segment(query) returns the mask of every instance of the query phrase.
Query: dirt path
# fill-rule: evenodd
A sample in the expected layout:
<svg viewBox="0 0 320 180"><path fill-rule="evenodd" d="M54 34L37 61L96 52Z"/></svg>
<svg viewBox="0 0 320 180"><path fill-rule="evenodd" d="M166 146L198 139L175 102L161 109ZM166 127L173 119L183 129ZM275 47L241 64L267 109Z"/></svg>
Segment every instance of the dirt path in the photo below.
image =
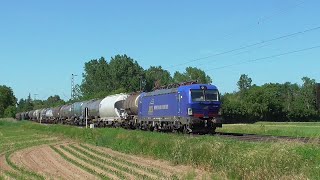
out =
<svg viewBox="0 0 320 180"><path fill-rule="evenodd" d="M42 175L47 179L99 179L103 178L118 179L184 179L188 178L195 179L210 179L210 173L188 166L176 166L166 161L154 160L150 158L129 155L106 148L98 147L86 144L80 144L72 142L62 142L51 147L48 145L42 145L18 151L10 156L11 161L18 166ZM0 169L11 170L10 166L5 163L5 159L2 155L0 158Z"/></svg>

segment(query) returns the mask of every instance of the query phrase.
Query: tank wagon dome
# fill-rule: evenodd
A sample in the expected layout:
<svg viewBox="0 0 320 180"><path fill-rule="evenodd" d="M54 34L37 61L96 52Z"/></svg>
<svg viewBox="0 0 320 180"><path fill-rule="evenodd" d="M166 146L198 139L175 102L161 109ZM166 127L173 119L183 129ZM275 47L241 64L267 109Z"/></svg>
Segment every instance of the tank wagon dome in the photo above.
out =
<svg viewBox="0 0 320 180"><path fill-rule="evenodd" d="M115 94L117 95L113 95L105 97L100 103L99 108L99 114L101 119L106 120L116 118L120 118L124 116L124 111L123 104L129 95L127 94Z"/></svg>

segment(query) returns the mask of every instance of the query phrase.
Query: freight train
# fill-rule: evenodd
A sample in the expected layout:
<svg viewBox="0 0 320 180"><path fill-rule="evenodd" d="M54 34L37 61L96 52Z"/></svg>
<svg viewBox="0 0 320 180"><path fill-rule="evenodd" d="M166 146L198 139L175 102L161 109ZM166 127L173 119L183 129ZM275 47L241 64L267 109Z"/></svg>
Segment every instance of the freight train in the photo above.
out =
<svg viewBox="0 0 320 180"><path fill-rule="evenodd" d="M220 114L220 109L221 105L219 92L216 86L208 84L188 84L166 89L158 89L151 92L145 92L129 94L119 94L108 96L102 99L97 99L69 104L58 107L40 109L16 114L16 119L26 119L36 121L42 123L58 123L82 126L88 124L92 124L96 127L120 127L134 129L138 129L154 131L169 131L189 133L214 133L217 127L222 127L222 122Z"/></svg>

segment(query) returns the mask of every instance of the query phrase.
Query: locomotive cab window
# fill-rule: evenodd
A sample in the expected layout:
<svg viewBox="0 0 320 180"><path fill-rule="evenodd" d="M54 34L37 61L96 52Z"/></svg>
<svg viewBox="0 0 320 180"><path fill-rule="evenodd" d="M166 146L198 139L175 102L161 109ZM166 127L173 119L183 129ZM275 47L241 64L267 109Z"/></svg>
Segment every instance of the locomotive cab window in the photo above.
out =
<svg viewBox="0 0 320 180"><path fill-rule="evenodd" d="M191 97L193 102L210 101L218 101L219 97L219 94L217 90L191 90Z"/></svg>

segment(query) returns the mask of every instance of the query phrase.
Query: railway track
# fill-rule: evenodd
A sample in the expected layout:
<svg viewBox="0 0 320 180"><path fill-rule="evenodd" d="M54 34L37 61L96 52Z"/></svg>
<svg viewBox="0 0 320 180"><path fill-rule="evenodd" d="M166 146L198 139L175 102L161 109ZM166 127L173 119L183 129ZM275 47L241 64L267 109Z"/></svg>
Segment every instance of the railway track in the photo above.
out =
<svg viewBox="0 0 320 180"><path fill-rule="evenodd" d="M320 138L299 137L281 136L263 135L253 134L235 133L217 132L216 131L215 136L222 137L224 137L234 139L245 141L258 142L272 142L287 141L300 142L305 143L320 144Z"/></svg>

